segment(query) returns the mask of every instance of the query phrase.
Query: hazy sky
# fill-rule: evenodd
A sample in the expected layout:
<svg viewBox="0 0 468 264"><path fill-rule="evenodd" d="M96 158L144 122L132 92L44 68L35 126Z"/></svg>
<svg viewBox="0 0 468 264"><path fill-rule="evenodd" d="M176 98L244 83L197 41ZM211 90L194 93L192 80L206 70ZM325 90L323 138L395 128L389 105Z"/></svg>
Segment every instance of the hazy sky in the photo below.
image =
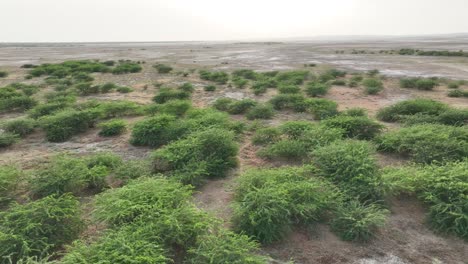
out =
<svg viewBox="0 0 468 264"><path fill-rule="evenodd" d="M321 35L397 35L468 32L468 0L2 0L1 0L0 1L0 23L2 27L0 34L0 42L111 41L161 41L184 40L223 40L303 37Z"/></svg>

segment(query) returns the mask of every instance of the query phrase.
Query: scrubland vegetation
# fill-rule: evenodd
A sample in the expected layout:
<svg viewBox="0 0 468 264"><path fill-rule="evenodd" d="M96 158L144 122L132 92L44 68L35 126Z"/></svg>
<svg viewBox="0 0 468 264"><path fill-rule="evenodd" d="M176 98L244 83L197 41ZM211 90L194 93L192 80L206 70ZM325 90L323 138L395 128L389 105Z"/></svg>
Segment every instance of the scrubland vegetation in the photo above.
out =
<svg viewBox="0 0 468 264"><path fill-rule="evenodd" d="M468 145L468 111L435 100L420 98L401 101L380 109L375 116L364 108L342 108L328 96L337 86L364 94L382 94L386 84L378 70L351 74L336 69L259 72L247 69L238 69L230 72L210 70L184 71L162 64L147 66L159 76L179 78L176 84L160 83L151 92L146 103L123 100L102 99L99 95L116 92L140 92L138 86L129 87L110 82L96 85L97 74L131 74L142 71L144 62L122 61L76 61L28 66L29 78L43 78L42 84L10 84L0 89L0 114L16 114L0 123L0 148L11 147L33 135L50 142L65 142L88 132L96 139L124 145L146 155L127 156L110 152L80 153L57 153L33 165L13 164L0 166L0 263L269 263L266 251L259 249L271 243L280 243L298 229L314 230L320 223L341 239L358 243L371 243L374 237L379 236L392 213L392 198L402 195L414 195L427 205L427 226L436 233L468 239L467 197ZM222 179L232 184L232 200L218 197L226 208L232 207L232 212L220 219L194 203L194 195L208 182ZM401 87L431 90L439 83L432 79L400 79ZM403 166L381 166L379 156L390 157L388 153L411 162ZM247 94L238 100L219 95L227 88ZM200 108L200 94L211 97ZM260 160L261 167L251 166ZM246 164L246 159L256 160Z"/></svg>

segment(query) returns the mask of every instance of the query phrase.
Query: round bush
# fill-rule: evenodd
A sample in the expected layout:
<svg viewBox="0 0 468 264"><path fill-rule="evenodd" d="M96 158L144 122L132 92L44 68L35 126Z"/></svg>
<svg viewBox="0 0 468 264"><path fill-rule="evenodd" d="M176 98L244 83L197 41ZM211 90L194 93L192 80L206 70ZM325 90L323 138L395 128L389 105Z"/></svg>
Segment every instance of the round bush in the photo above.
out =
<svg viewBox="0 0 468 264"><path fill-rule="evenodd" d="M100 126L101 130L99 133L100 136L104 136L106 137L119 135L123 133L126 129L126 123L124 120L120 119L115 119L99 124L99 128Z"/></svg>
<svg viewBox="0 0 468 264"><path fill-rule="evenodd" d="M208 85L204 87L204 91L206 91L211 92L216 90L216 86L214 85Z"/></svg>
<svg viewBox="0 0 468 264"><path fill-rule="evenodd" d="M331 222L331 229L340 236L343 240L360 241L366 241L373 237L378 228L384 226L388 212L386 209L382 209L378 206L373 204L367 205L363 205L356 201L352 201L342 206L338 209L336 214Z"/></svg>
<svg viewBox="0 0 468 264"><path fill-rule="evenodd" d="M261 105L257 105L252 108L247 112L246 116L249 120L260 119L270 119L274 116L275 112L273 108L270 104L259 104Z"/></svg>
<svg viewBox="0 0 468 264"><path fill-rule="evenodd" d="M8 132L19 135L20 137L24 137L34 132L35 127L37 123L32 119L28 119L24 118L22 119L17 119L9 121L8 121L2 125L3 129Z"/></svg>
<svg viewBox="0 0 468 264"><path fill-rule="evenodd" d="M335 116L337 117L330 118L323 121L322 122L325 126L335 128L340 128L344 130L347 137L361 139L371 139L380 133L384 126L373 120L363 116Z"/></svg>
<svg viewBox="0 0 468 264"><path fill-rule="evenodd" d="M306 94L313 97L317 97L318 96L327 94L330 88L330 86L326 84L322 83L313 82L309 83L308 83L305 89Z"/></svg>

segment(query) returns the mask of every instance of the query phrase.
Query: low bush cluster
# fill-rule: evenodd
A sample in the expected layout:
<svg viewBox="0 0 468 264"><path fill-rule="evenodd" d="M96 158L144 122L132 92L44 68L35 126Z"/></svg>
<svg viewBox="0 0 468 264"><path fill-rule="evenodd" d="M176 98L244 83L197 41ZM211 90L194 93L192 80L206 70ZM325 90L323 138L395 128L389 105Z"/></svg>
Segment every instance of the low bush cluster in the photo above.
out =
<svg viewBox="0 0 468 264"><path fill-rule="evenodd" d="M130 60L125 60L123 61L119 61L119 63L110 71L114 74L119 74L136 73L141 71L142 69L141 65L137 62L129 61Z"/></svg>
<svg viewBox="0 0 468 264"><path fill-rule="evenodd" d="M126 129L126 123L124 120L120 119L114 119L106 122L100 123L99 126L101 129L99 133L100 136L104 136L107 137L119 135L123 133Z"/></svg>
<svg viewBox="0 0 468 264"><path fill-rule="evenodd" d="M34 132L36 125L36 124L35 120L26 118L19 118L21 119L16 119L8 121L1 125L2 129L7 132L18 135L20 137L24 137Z"/></svg>
<svg viewBox="0 0 468 264"><path fill-rule="evenodd" d="M258 119L270 119L274 116L275 112L273 108L270 104L258 104L250 109L247 113L246 115L247 119L251 120Z"/></svg>
<svg viewBox="0 0 468 264"><path fill-rule="evenodd" d="M385 152L391 152L409 156L416 162L421 163L430 163L435 161L439 162L460 160L468 156L468 132L466 127L458 127L436 124L420 124L388 132L376 138L378 149Z"/></svg>
<svg viewBox="0 0 468 264"><path fill-rule="evenodd" d="M305 91L307 94L308 95L314 97L321 96L327 94L330 88L330 85L323 83L315 82L311 82L307 84Z"/></svg>
<svg viewBox="0 0 468 264"><path fill-rule="evenodd" d="M373 237L377 229L381 227L385 224L388 211L375 204L362 204L356 201L353 201L346 203L339 207L336 214L331 222L331 229L340 236L343 240L360 241L366 241Z"/></svg>
<svg viewBox="0 0 468 264"><path fill-rule="evenodd" d="M302 160L306 159L310 157L310 152L315 148L329 144L334 141L342 138L344 131L337 128L330 128L305 121L291 121L283 124L275 131L273 128L266 131L260 130L254 135L254 139L256 139L257 143L264 144L269 143L266 147L260 150L258 154L262 157L265 157L270 159L279 158Z"/></svg>
<svg viewBox="0 0 468 264"><path fill-rule="evenodd" d="M226 84L229 80L229 74L225 72L219 71L213 71L201 70L199 71L200 77L203 81L204 80L212 81L218 84L222 85Z"/></svg>
<svg viewBox="0 0 468 264"><path fill-rule="evenodd" d="M166 74L171 72L174 69L171 66L163 64L156 64L152 66L158 71L158 73L162 74Z"/></svg>
<svg viewBox="0 0 468 264"><path fill-rule="evenodd" d="M9 165L7 166L1 166L0 169L0 207L14 198L14 194L19 183L22 178L23 174L21 170L14 166Z"/></svg>
<svg viewBox="0 0 468 264"><path fill-rule="evenodd" d="M326 126L332 128L339 128L344 130L347 137L366 140L373 138L380 133L384 126L377 122L365 116L357 116L341 115L331 118L327 119L321 122Z"/></svg>
<svg viewBox="0 0 468 264"><path fill-rule="evenodd" d="M451 97L468 97L468 91L466 91L455 89L457 90L452 90L447 93L448 96Z"/></svg>
<svg viewBox="0 0 468 264"><path fill-rule="evenodd" d="M161 104L152 104L147 106L145 110L147 114L153 115L157 113L162 114L167 114L176 116L180 117L184 115L187 111L189 111L192 107L191 101L187 100L170 100L165 103Z"/></svg>
<svg viewBox="0 0 468 264"><path fill-rule="evenodd" d="M162 104L167 102L171 100L185 100L190 98L192 93L184 91L168 88L161 88L158 94L153 97L153 101L157 103Z"/></svg>
<svg viewBox="0 0 468 264"><path fill-rule="evenodd" d="M244 114L257 105L257 101L250 99L246 99L238 100L227 98L219 98L213 103L213 107L218 110L227 112L230 114Z"/></svg>
<svg viewBox="0 0 468 264"><path fill-rule="evenodd" d="M42 199L24 204L14 204L7 210L0 213L0 249L1 263L19 263L32 257L36 257L40 259L45 257L65 244L70 242L77 238L83 227L83 223L80 217L80 209L78 200L70 195L64 195L62 196L49 196Z"/></svg>
<svg viewBox="0 0 468 264"><path fill-rule="evenodd" d="M257 244L251 241L247 236L239 235L226 231L211 218L199 210L190 202L192 194L191 188L176 182L162 178L144 178L135 181L121 188L108 191L98 197L96 203L96 218L107 223L110 227L101 238L90 244L83 241L76 242L62 260L62 263L133 263L137 264L173 262L175 257L183 256L184 263L247 263L258 264L266 262L264 258L255 254L258 248Z"/></svg>
<svg viewBox="0 0 468 264"><path fill-rule="evenodd" d="M19 136L15 134L7 132L1 132L0 135L0 148L8 147L12 145L18 141L19 140Z"/></svg>
<svg viewBox="0 0 468 264"><path fill-rule="evenodd" d="M177 119L176 117L172 115L162 114L148 118L135 124L132 131L131 143L135 145L158 147L173 141L187 136L192 133L212 128L222 128L240 133L242 131L242 127L237 123L230 120L227 114L211 109L194 109L187 112L184 118Z"/></svg>
<svg viewBox="0 0 468 264"><path fill-rule="evenodd" d="M153 160L153 172L160 173L165 173L174 177L186 184L198 185L206 177L212 178L225 176L228 170L237 165L237 157L238 148L237 144L234 140L234 135L230 132L223 129L214 128L191 134L185 139L175 141L155 151L152 156Z"/></svg>
<svg viewBox="0 0 468 264"><path fill-rule="evenodd" d="M454 234L468 241L468 202L466 198L468 194L468 176L466 172L468 171L468 160L465 159L457 162L450 162L444 165L439 164L420 166L411 166L387 169L383 175L384 179L391 184L391 189L394 194L403 193L414 193L429 205L428 222L435 231Z"/></svg>
<svg viewBox="0 0 468 264"><path fill-rule="evenodd" d="M379 79L371 78L367 79L364 79L362 82L363 86L364 85L366 93L369 94L373 95L378 93L384 89L383 84Z"/></svg>
<svg viewBox="0 0 468 264"><path fill-rule="evenodd" d="M61 142L65 141L69 139L74 135L87 131L91 127L93 127L98 115L97 113L90 111L64 110L53 115L43 117L39 119L39 123L41 127L46 133L46 137L48 141L55 142Z"/></svg>
<svg viewBox="0 0 468 264"><path fill-rule="evenodd" d="M403 88L415 88L421 90L432 90L435 86L439 85L437 81L433 79L421 78L402 78L404 79L400 79L400 86Z"/></svg>
<svg viewBox="0 0 468 264"><path fill-rule="evenodd" d="M39 102L33 98L20 89L15 88L15 87L10 85L5 87L0 88L0 113L4 112L13 111L24 111L29 109L35 106Z"/></svg>
<svg viewBox="0 0 468 264"><path fill-rule="evenodd" d="M254 237L263 243L270 243L282 239L295 225L302 224L306 225L319 221L327 211L333 209L339 202L339 192L327 181L312 177L311 172L306 168L284 167L277 169L260 169L247 171L238 179L239 183L235 191L235 197L233 223L238 231Z"/></svg>
<svg viewBox="0 0 468 264"><path fill-rule="evenodd" d="M328 145L319 148L313 151L312 155L314 164L319 168L320 174L334 182L348 197L355 198L363 202L371 201L376 202L382 200L383 188L382 183L375 158L373 157L374 151L373 147L368 142L348 140L349 141L336 141Z"/></svg>
<svg viewBox="0 0 468 264"><path fill-rule="evenodd" d="M434 100L428 99L424 99L421 98L417 99L413 99L399 102L393 105L380 109L377 114L377 118L383 121L392 122L400 121L404 117L418 114L433 115L438 115L447 110L448 106L443 103Z"/></svg>

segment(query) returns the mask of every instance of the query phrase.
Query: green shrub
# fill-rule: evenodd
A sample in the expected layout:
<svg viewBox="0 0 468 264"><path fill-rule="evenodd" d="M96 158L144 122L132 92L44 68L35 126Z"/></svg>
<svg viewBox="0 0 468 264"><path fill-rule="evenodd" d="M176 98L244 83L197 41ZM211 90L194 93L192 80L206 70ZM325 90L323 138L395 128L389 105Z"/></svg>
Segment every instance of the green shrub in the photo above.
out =
<svg viewBox="0 0 468 264"><path fill-rule="evenodd" d="M307 122L299 121L285 123L279 128L285 137L283 139L275 141L270 145L258 152L259 156L265 157L270 159L277 158L297 159L302 160L309 158L311 150L321 146L327 145L336 140L341 139L344 132L339 129L329 128L317 125L313 125Z"/></svg>
<svg viewBox="0 0 468 264"><path fill-rule="evenodd" d="M115 169L120 166L122 165L122 158L119 156L110 152L97 152L97 153L84 157L84 162L86 163L87 167L91 169L92 168L98 166L102 166L111 169Z"/></svg>
<svg viewBox="0 0 468 264"><path fill-rule="evenodd" d="M204 87L204 91L211 92L216 90L216 86L214 85L208 85Z"/></svg>
<svg viewBox="0 0 468 264"><path fill-rule="evenodd" d="M280 130L282 134L286 135L288 138L293 139L298 139L304 135L306 131L309 131L316 127L314 124L308 121L288 121L280 126L279 129Z"/></svg>
<svg viewBox="0 0 468 264"><path fill-rule="evenodd" d="M468 97L468 91L456 90L452 90L450 91L449 91L447 95L450 97Z"/></svg>
<svg viewBox="0 0 468 264"><path fill-rule="evenodd" d="M81 82L83 83L79 83L74 86L77 91L80 95L86 95L95 94L99 93L100 86L93 86L92 83L88 82Z"/></svg>
<svg viewBox="0 0 468 264"><path fill-rule="evenodd" d="M117 88L117 85L113 83L111 83L109 82L99 86L99 91L102 93L107 93L111 91L112 90Z"/></svg>
<svg viewBox="0 0 468 264"><path fill-rule="evenodd" d="M8 98L2 98L2 96L0 93L0 113L10 111L24 111L32 108L39 103L33 98L23 95L19 95ZM6 88L4 88L0 89L1 90Z"/></svg>
<svg viewBox="0 0 468 264"><path fill-rule="evenodd" d="M2 262L7 263L16 263L29 257L36 257L41 258L46 256L63 245L77 238L84 225L80 218L80 212L79 203L75 198L70 195L65 195L60 197L51 196L32 202L23 205L17 204L13 205L6 211L0 213L0 245L0 255L4 258Z"/></svg>
<svg viewBox="0 0 468 264"><path fill-rule="evenodd" d="M331 82L332 85L341 86L345 86L346 84L345 80L335 80Z"/></svg>
<svg viewBox="0 0 468 264"><path fill-rule="evenodd" d="M416 88L420 90L431 90L437 85L437 81L433 80L434 79L416 78L404 78L400 80L400 86L403 88Z"/></svg>
<svg viewBox="0 0 468 264"><path fill-rule="evenodd" d="M295 70L297 71L293 71L279 72L275 77L276 81L280 83L287 83L297 85L301 85L308 76L309 75L309 71L305 71Z"/></svg>
<svg viewBox="0 0 468 264"><path fill-rule="evenodd" d="M280 94L271 98L269 102L270 103L272 104L274 109L277 110L283 110L287 109L292 110L296 112L302 112L306 111L307 107L306 105L304 96L303 96L299 94Z"/></svg>
<svg viewBox="0 0 468 264"><path fill-rule="evenodd" d="M229 114L244 114L251 109L257 105L257 103L255 100L249 99L244 99L240 100L234 100L226 107L228 108L227 111Z"/></svg>
<svg viewBox="0 0 468 264"><path fill-rule="evenodd" d="M237 157L238 147L234 140L233 133L220 129L208 129L208 130L195 133L184 139L173 142L160 149L156 150L152 155L153 161L153 171L157 173L159 172L171 174L185 184L198 184L202 177L224 177L227 171L237 165Z"/></svg>
<svg viewBox="0 0 468 264"><path fill-rule="evenodd" d="M368 78L370 79L364 79L363 82L364 87L365 85L365 90L367 94L376 94L383 90L383 84L380 80L372 78Z"/></svg>
<svg viewBox="0 0 468 264"><path fill-rule="evenodd" d="M363 80L363 77L360 75L356 75L352 76L350 80L354 82L359 83Z"/></svg>
<svg viewBox="0 0 468 264"><path fill-rule="evenodd" d="M0 78L4 78L8 76L8 72L4 71L0 71Z"/></svg>
<svg viewBox="0 0 468 264"><path fill-rule="evenodd" d="M295 94L300 93L301 90L299 86L290 84L280 84L278 88L279 93L284 94Z"/></svg>
<svg viewBox="0 0 468 264"><path fill-rule="evenodd" d="M373 95L377 94L384 89L381 87L365 87L365 90L366 94Z"/></svg>
<svg viewBox="0 0 468 264"><path fill-rule="evenodd" d="M168 127L176 120L174 116L162 114L154 117L148 118L135 124L132 130L131 144L139 146L145 146L158 147L165 144L170 140L169 136Z"/></svg>
<svg viewBox="0 0 468 264"><path fill-rule="evenodd" d="M116 89L117 92L122 93L129 93L134 91L131 87L123 86L118 86Z"/></svg>
<svg viewBox="0 0 468 264"><path fill-rule="evenodd" d="M248 83L248 80L247 80L243 78L234 76L232 79L232 84L233 82L234 87L241 89L245 87Z"/></svg>
<svg viewBox="0 0 468 264"><path fill-rule="evenodd" d="M309 150L308 146L305 145L302 141L293 139L283 139L279 141L274 143L266 148L259 151L258 156L270 159L279 158L283 158L291 160L302 160L308 158Z"/></svg>
<svg viewBox="0 0 468 264"><path fill-rule="evenodd" d="M277 169L272 169L250 170L244 173L239 179L239 184L235 191L235 197L233 223L237 230L248 235L252 236L263 243L270 243L283 238L294 225L301 224L309 224L321 219L324 213L328 210L334 207L337 200L337 192L332 186L325 181L312 177L305 168L284 167Z"/></svg>
<svg viewBox="0 0 468 264"><path fill-rule="evenodd" d="M89 244L79 241L74 242L73 246L67 254L61 259L60 263L67 264L72 264L79 263L83 264L102 263L121 263L144 264L161 264L170 263L171 259L167 257L167 253L162 246L142 238L142 234L136 230L119 230L115 231L109 231L95 243Z"/></svg>
<svg viewBox="0 0 468 264"><path fill-rule="evenodd" d="M29 96L30 96L38 92L39 91L39 87L35 85L31 85L22 83L13 83L8 86L11 87L12 87L17 90L20 90L24 95Z"/></svg>
<svg viewBox="0 0 468 264"><path fill-rule="evenodd" d="M22 171L14 166L0 166L0 206L4 205L7 202L14 198L14 194L19 183L23 175Z"/></svg>
<svg viewBox="0 0 468 264"><path fill-rule="evenodd" d="M367 117L367 110L363 108L350 108L343 112L344 115L348 116L359 117L357 116Z"/></svg>
<svg viewBox="0 0 468 264"><path fill-rule="evenodd" d="M238 77L251 80L255 80L257 79L257 75L255 71L248 69L241 69L233 71L232 76L234 77Z"/></svg>
<svg viewBox="0 0 468 264"><path fill-rule="evenodd" d="M308 83L306 88L305 90L307 95L314 97L315 97L327 94L330 88L330 86L326 84L323 83L311 82L309 83Z"/></svg>
<svg viewBox="0 0 468 264"><path fill-rule="evenodd" d="M1 133L0 134L0 148L8 147L12 145L17 142L18 142L19 138L19 136L15 134L7 132L3 132Z"/></svg>
<svg viewBox="0 0 468 264"><path fill-rule="evenodd" d="M388 211L374 204L364 205L356 201L352 201L340 207L339 208L331 223L332 230L338 234L343 240L360 241L367 241L374 236L375 231L380 227L384 226L388 212Z"/></svg>
<svg viewBox="0 0 468 264"><path fill-rule="evenodd" d="M61 110L62 110L68 106L68 103L58 102L52 102L50 103L40 104L36 106L28 111L28 115L32 118L36 119L41 117L44 116L53 114Z"/></svg>
<svg viewBox="0 0 468 264"><path fill-rule="evenodd" d="M384 126L377 122L367 117L359 116L337 116L332 118L327 119L322 122L325 126L333 128L340 128L344 130L347 137L361 139L371 139L380 133Z"/></svg>
<svg viewBox="0 0 468 264"><path fill-rule="evenodd" d="M157 113L161 113L166 114L178 116L183 116L186 112L190 110L192 106L190 101L186 100L171 100L163 104L154 104L147 106L146 111L148 113L153 115Z"/></svg>
<svg viewBox="0 0 468 264"><path fill-rule="evenodd" d="M158 73L163 74L170 73L173 69L172 67L167 65L161 64L156 64L152 66L156 69L157 69Z"/></svg>
<svg viewBox="0 0 468 264"><path fill-rule="evenodd" d="M410 156L415 162L422 163L430 163L434 161L443 161L460 160L468 155L468 132L465 127L457 127L435 124L422 124L403 128L395 131L388 132L377 138L378 149L387 152L392 152Z"/></svg>
<svg viewBox="0 0 468 264"><path fill-rule="evenodd" d="M106 137L119 135L123 133L126 129L126 123L124 120L120 119L115 119L99 124L99 126L101 129L99 133L100 136L104 136Z"/></svg>
<svg viewBox="0 0 468 264"><path fill-rule="evenodd" d="M183 91L186 92L191 93L195 90L194 86L190 83L184 83L178 87L178 89Z"/></svg>
<svg viewBox="0 0 468 264"><path fill-rule="evenodd" d="M94 125L97 115L98 114L88 111L64 110L53 115L49 116L42 117L39 121L40 125L46 133L46 137L48 141L55 142L61 142L65 141L69 139L74 135L84 132Z"/></svg>
<svg viewBox="0 0 468 264"><path fill-rule="evenodd" d="M100 115L98 116L105 119L125 116L131 116L140 115L144 112L142 106L132 101L118 100L114 101L97 101L97 106L90 108Z"/></svg>
<svg viewBox="0 0 468 264"><path fill-rule="evenodd" d="M229 75L225 72L219 71L212 72L204 70L200 70L199 73L200 73L200 77L202 80L206 80L215 82L221 85L225 84L227 83L229 79Z"/></svg>
<svg viewBox="0 0 468 264"><path fill-rule="evenodd" d="M346 75L346 71L342 71L335 69L331 69L326 71L326 74L328 74L334 77L335 78L341 77L345 77Z"/></svg>
<svg viewBox="0 0 468 264"><path fill-rule="evenodd" d="M387 107L380 109L377 114L377 118L383 121L392 122L398 121L404 116L410 115L414 115L419 113L433 115L437 115L446 110L447 110L448 106L443 103L429 99L424 99L415 99L403 101Z"/></svg>
<svg viewBox="0 0 468 264"><path fill-rule="evenodd" d="M468 169L468 162L466 159L459 162L451 162L444 165L409 166L405 167L387 169L383 174L384 180L390 184L393 194L397 194L401 192L417 194L420 198L429 205L428 222L433 229L439 232L455 234L464 239L468 239L468 210L466 197L467 183L468 181L466 172Z"/></svg>
<svg viewBox="0 0 468 264"><path fill-rule="evenodd" d="M22 119L17 119L8 121L2 125L2 128L7 132L11 133L16 134L21 137L24 137L34 132L34 131L36 124L35 120L24 118L20 118Z"/></svg>
<svg viewBox="0 0 468 264"><path fill-rule="evenodd" d="M128 181L142 177L151 175L151 171L150 164L148 161L144 160L132 160L124 162L122 164L115 169L114 175L116 179L123 181L123 183L127 183Z"/></svg>
<svg viewBox="0 0 468 264"><path fill-rule="evenodd" d="M319 98L310 98L305 101L307 112L311 113L314 117L314 119L319 120L325 119L331 117L332 117L338 114L338 109L337 111L338 106L336 102L327 99Z"/></svg>
<svg viewBox="0 0 468 264"><path fill-rule="evenodd" d="M436 85L437 87L437 82L435 80L429 79L418 79L415 84L417 89L422 90L432 90Z"/></svg>
<svg viewBox="0 0 468 264"><path fill-rule="evenodd" d="M129 61L120 61L119 64L112 69L112 73L114 74L118 74L135 73L140 72L142 69L142 67L137 63Z"/></svg>
<svg viewBox="0 0 468 264"><path fill-rule="evenodd" d="M221 263L244 264L263 264L267 263L266 258L252 253L258 250L258 244L245 235L239 235L229 231L222 231L215 234L208 234L198 237L195 245L188 250L187 263L195 264L204 263Z"/></svg>
<svg viewBox="0 0 468 264"><path fill-rule="evenodd" d="M216 109L220 111L224 111L226 112L228 111L230 106L235 100L231 98L226 98L222 97L224 98L218 98L218 99L214 101L212 106Z"/></svg>
<svg viewBox="0 0 468 264"><path fill-rule="evenodd" d="M253 107L247 112L246 116L249 120L260 119L270 119L274 116L275 112L273 108L270 104L260 104Z"/></svg>
<svg viewBox="0 0 468 264"><path fill-rule="evenodd" d="M377 164L375 158L373 157L374 151L372 147L369 143L360 141L336 141L328 145L317 149L312 153L314 163L320 170L322 175L330 179L351 198L355 197L362 201L379 201L382 196L382 189L381 182Z"/></svg>
<svg viewBox="0 0 468 264"><path fill-rule="evenodd" d="M279 129L272 127L268 127L266 128L262 128L257 130L252 138L252 143L256 145L261 145L270 144L280 140L281 133Z"/></svg>
<svg viewBox="0 0 468 264"><path fill-rule="evenodd" d="M359 83L355 81L352 81L352 80L348 82L347 85L347 86L352 88L360 86L359 85Z"/></svg>
<svg viewBox="0 0 468 264"><path fill-rule="evenodd" d="M44 75L54 76L59 78L63 78L74 73L83 72L83 73L102 72L109 72L110 68L103 63L87 60L82 60L78 61L66 61L62 63L57 64L53 64L45 63L47 64L42 64L33 68L29 73L32 77L38 77Z"/></svg>
<svg viewBox="0 0 468 264"><path fill-rule="evenodd" d="M154 216L167 210L175 209L181 207L186 204L192 193L191 187L182 185L174 181L161 178L156 178L152 179L146 178L141 178L121 188L109 190L99 195L96 199L96 214L97 219L104 221L112 227L116 227L138 221L144 218L148 218Z"/></svg>
<svg viewBox="0 0 468 264"><path fill-rule="evenodd" d="M94 81L94 78L87 73L83 72L77 72L72 75L73 79L77 82L90 82Z"/></svg>
<svg viewBox="0 0 468 264"><path fill-rule="evenodd" d="M87 165L84 160L73 158L66 156L57 156L52 159L51 163L47 165L39 170L35 171L34 176L30 180L31 191L34 197L43 197L54 194L60 195L68 192L77 194L86 187L86 179L88 178L89 170Z"/></svg>
<svg viewBox="0 0 468 264"><path fill-rule="evenodd" d="M418 80L418 78L404 78L400 79L400 87L405 88L416 88L416 83Z"/></svg>
<svg viewBox="0 0 468 264"><path fill-rule="evenodd" d="M153 101L161 104L167 102L171 100L182 100L189 99L191 95L190 93L183 91L167 88L161 88L159 92L156 96L153 97Z"/></svg>
<svg viewBox="0 0 468 264"><path fill-rule="evenodd" d="M438 115L437 120L439 123L447 125L460 126L466 125L468 122L468 108L467 110L459 109L450 109L446 111L445 111Z"/></svg>
<svg viewBox="0 0 468 264"><path fill-rule="evenodd" d="M459 88L459 83L457 82L451 82L447 84L447 87L450 89L455 89Z"/></svg>

